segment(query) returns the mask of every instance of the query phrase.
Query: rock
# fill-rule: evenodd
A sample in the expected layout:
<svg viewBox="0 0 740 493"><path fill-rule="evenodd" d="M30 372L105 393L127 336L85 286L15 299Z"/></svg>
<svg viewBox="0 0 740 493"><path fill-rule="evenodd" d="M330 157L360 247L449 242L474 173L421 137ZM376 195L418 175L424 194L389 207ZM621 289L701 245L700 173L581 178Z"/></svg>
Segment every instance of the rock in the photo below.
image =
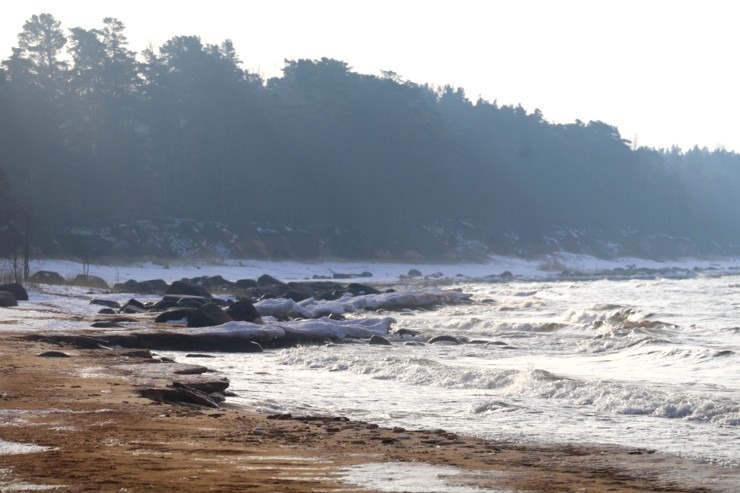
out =
<svg viewBox="0 0 740 493"><path fill-rule="evenodd" d="M113 290L117 292L121 292L141 294L164 294L169 285L162 279L156 279L154 280L149 280L140 282L133 280L129 280L122 284L118 284L114 286Z"/></svg>
<svg viewBox="0 0 740 493"><path fill-rule="evenodd" d="M120 309L121 307L120 303L116 301L112 300L100 299L91 299L90 304L105 306L111 308L116 309Z"/></svg>
<svg viewBox="0 0 740 493"><path fill-rule="evenodd" d="M413 268L409 270L407 274L407 277L412 278L422 277L422 273L417 269L413 269Z"/></svg>
<svg viewBox="0 0 740 493"><path fill-rule="evenodd" d="M9 292L5 291L0 291L0 307L8 307L17 306L18 304L17 300L13 294Z"/></svg>
<svg viewBox="0 0 740 493"><path fill-rule="evenodd" d="M1 284L0 287L0 291L8 292L13 294L17 301L28 301L29 298L26 290L21 284L17 283Z"/></svg>
<svg viewBox="0 0 740 493"><path fill-rule="evenodd" d="M374 335L368 340L368 344L373 345L384 345L388 346L392 345L390 341L383 337L378 335Z"/></svg>
<svg viewBox="0 0 740 493"><path fill-rule="evenodd" d="M219 325L232 321L231 317L218 306L214 303L206 303L206 304L196 309L196 311L192 314L188 320L187 327L207 327Z"/></svg>
<svg viewBox="0 0 740 493"><path fill-rule="evenodd" d="M237 280L235 284L237 288L244 289L249 289L258 287L258 284L256 280L250 279L239 279L241 280Z"/></svg>
<svg viewBox="0 0 740 493"><path fill-rule="evenodd" d="M110 315L118 313L113 309L111 308L103 308L98 311L98 314L105 314Z"/></svg>
<svg viewBox="0 0 740 493"><path fill-rule="evenodd" d="M185 386L179 386L168 388L146 388L138 390L139 394L156 402L165 402L179 404L196 405L211 408L219 408L218 403L210 396L204 392Z"/></svg>
<svg viewBox="0 0 740 493"><path fill-rule="evenodd" d="M267 274L264 274L257 279L257 286L281 286L285 285L285 283Z"/></svg>
<svg viewBox="0 0 740 493"><path fill-rule="evenodd" d="M36 355L39 357L47 357L62 358L66 358L70 357L68 354L60 351L46 351Z"/></svg>
<svg viewBox="0 0 740 493"><path fill-rule="evenodd" d="M346 291L350 293L355 296L361 295L374 294L380 294L380 291L372 287L363 284L357 283L352 283L347 286Z"/></svg>
<svg viewBox="0 0 740 493"><path fill-rule="evenodd" d="M232 320L237 321L253 322L259 320L260 323L262 320L254 305L249 300L243 299L233 304L226 309L226 312Z"/></svg>
<svg viewBox="0 0 740 493"><path fill-rule="evenodd" d="M203 287L194 285L183 281L175 281L166 289L165 294L170 295L177 295L194 296L208 299L212 299L212 295Z"/></svg>
<svg viewBox="0 0 740 493"><path fill-rule="evenodd" d="M395 332L395 334L401 337L405 336L409 336L414 337L420 334L419 333L419 332L409 329L402 328Z"/></svg>
<svg viewBox="0 0 740 493"><path fill-rule="evenodd" d="M447 343L454 344L458 345L462 343L459 339L453 336L447 335L437 336L432 338L427 341L429 344L442 343Z"/></svg>
<svg viewBox="0 0 740 493"><path fill-rule="evenodd" d="M190 318L198 309L194 307L177 307L165 311L159 314L155 319L155 323L181 322L182 321L188 322Z"/></svg>
<svg viewBox="0 0 740 493"><path fill-rule="evenodd" d="M121 328L122 326L115 322L111 321L98 321L100 322L95 322L91 324L91 327L96 328Z"/></svg>
<svg viewBox="0 0 740 493"><path fill-rule="evenodd" d="M121 307L120 312L123 313L143 313L147 312L145 305L137 300L132 298L125 304Z"/></svg>
<svg viewBox="0 0 740 493"><path fill-rule="evenodd" d="M96 276L80 274L76 276L74 280L70 284L81 286L91 287L95 288L104 289L109 289L109 285L105 280L101 278Z"/></svg>
<svg viewBox="0 0 740 493"><path fill-rule="evenodd" d="M29 281L34 283L53 284L66 284L66 280L58 273L53 271L38 271L29 277Z"/></svg>
<svg viewBox="0 0 740 493"><path fill-rule="evenodd" d="M183 386L201 391L208 394L217 393L222 393L229 387L230 383L227 378L215 379L205 379L201 376L196 378L187 378L187 376L182 376L174 380L172 384L173 387Z"/></svg>
<svg viewBox="0 0 740 493"><path fill-rule="evenodd" d="M191 295L168 294L164 296L162 300L156 304L159 306L174 302L173 306L184 307L190 307L197 308L207 303L215 300L201 296Z"/></svg>

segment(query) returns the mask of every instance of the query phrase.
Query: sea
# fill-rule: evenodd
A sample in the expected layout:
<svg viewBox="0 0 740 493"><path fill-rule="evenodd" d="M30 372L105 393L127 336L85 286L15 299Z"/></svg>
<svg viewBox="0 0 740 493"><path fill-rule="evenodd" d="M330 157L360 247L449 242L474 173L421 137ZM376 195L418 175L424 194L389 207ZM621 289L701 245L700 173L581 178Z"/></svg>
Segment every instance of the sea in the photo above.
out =
<svg viewBox="0 0 740 493"><path fill-rule="evenodd" d="M343 273L373 273L360 282L381 283L384 289L398 284L406 288L433 286L470 293L470 302L425 309L349 313L347 318L392 317L396 320L387 336L392 345L370 345L364 340L347 340L246 354L213 353L205 365L230 377L231 403L259 412L341 416L389 427L444 430L501 441L525 443L617 445L644 451L664 452L730 468L740 467L740 263L734 258L720 262L689 260L670 264L626 259L607 263L591 258L571 256L543 261L496 258L485 264L427 265L240 262L184 265L88 266L90 273L114 282L162 278L167 281L218 274L232 281L268 273L285 281L311 279ZM31 291L31 300L16 311L16 324L3 330L65 330L85 328L85 322L49 319L48 312L90 314L99 308L88 303L91 298L104 296L125 300L132 295L95 292L67 287L39 287ZM73 262L48 262L39 266L71 278L81 268ZM450 336L457 341L429 343L434 336ZM423 275L413 279L403 274L415 266ZM189 361L184 353L166 353L178 361Z"/></svg>
<svg viewBox="0 0 740 493"><path fill-rule="evenodd" d="M397 320L392 329L406 334L388 336L393 345L369 345L363 340L265 351L259 354L213 354L207 365L228 374L235 397L229 400L260 412L343 416L380 425L422 429L440 428L458 433L514 442L613 444L694 458L725 466L740 466L740 276L698 276L686 279L645 279L547 280L499 282L454 282L444 287L472 294L472 302L426 310L410 310L389 314ZM442 335L455 337L459 342L425 343L429 338Z"/></svg>

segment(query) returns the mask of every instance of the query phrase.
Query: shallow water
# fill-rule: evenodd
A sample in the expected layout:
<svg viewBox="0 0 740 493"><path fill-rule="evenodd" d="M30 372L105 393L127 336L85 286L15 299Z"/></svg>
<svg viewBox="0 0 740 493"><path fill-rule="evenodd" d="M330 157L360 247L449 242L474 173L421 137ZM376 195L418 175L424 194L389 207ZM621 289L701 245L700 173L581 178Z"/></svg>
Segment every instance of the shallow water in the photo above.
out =
<svg viewBox="0 0 740 493"><path fill-rule="evenodd" d="M232 390L240 396L232 400L263 412L286 412L310 414L339 414L388 426L434 428L498 439L521 441L609 443L657 450L706 460L722 465L740 465L740 286L736 276L679 280L571 281L553 282L465 283L458 286L474 295L474 304L447 306L438 310L397 313L394 328L418 331L422 336L394 338L392 347L353 343L303 347L245 355L218 354L207 364L229 374ZM459 345L419 344L426 338L447 333L471 342Z"/></svg>

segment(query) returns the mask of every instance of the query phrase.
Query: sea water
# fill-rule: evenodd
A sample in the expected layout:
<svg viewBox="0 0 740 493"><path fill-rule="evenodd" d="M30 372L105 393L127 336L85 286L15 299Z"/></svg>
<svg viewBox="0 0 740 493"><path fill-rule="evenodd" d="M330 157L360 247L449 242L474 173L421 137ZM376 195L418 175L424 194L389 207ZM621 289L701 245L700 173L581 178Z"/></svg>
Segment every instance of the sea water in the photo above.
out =
<svg viewBox="0 0 740 493"><path fill-rule="evenodd" d="M473 295L472 304L443 306L435 310L382 313L396 318L395 328L419 332L421 336L392 336L392 346L369 346L364 341L271 350L258 354L216 354L207 364L228 374L235 397L231 401L262 412L340 415L385 426L400 426L412 429L435 428L499 440L556 443L604 443L661 451L729 466L740 465L740 276L690 278L686 279L547 281L497 283L461 282L453 286ZM427 344L422 342L435 335L454 335L465 344ZM376 316L365 312L352 317Z"/></svg>

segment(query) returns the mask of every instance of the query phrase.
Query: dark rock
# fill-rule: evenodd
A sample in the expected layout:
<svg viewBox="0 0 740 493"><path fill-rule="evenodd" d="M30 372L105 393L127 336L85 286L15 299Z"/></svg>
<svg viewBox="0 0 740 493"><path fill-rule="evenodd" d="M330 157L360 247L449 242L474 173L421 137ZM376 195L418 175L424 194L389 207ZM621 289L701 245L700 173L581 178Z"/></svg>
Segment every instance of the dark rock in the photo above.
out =
<svg viewBox="0 0 740 493"><path fill-rule="evenodd" d="M126 303L121 307L120 312L123 313L128 313L132 314L139 313L143 313L147 312L145 305L137 300L132 298Z"/></svg>
<svg viewBox="0 0 740 493"><path fill-rule="evenodd" d="M500 279L504 281L510 281L514 280L514 275L509 271L503 271L499 276Z"/></svg>
<svg viewBox="0 0 740 493"><path fill-rule="evenodd" d="M173 308L177 307L178 305L177 301L168 299L163 299L148 307L149 311L164 311Z"/></svg>
<svg viewBox="0 0 740 493"><path fill-rule="evenodd" d="M187 358L213 358L214 356L209 354L195 353L189 353L184 356Z"/></svg>
<svg viewBox="0 0 740 493"><path fill-rule="evenodd" d="M183 281L188 283L192 285L201 287L207 290L216 289L228 289L232 287L234 283L225 279L219 275L213 276L205 276L189 279L183 279Z"/></svg>
<svg viewBox="0 0 740 493"><path fill-rule="evenodd" d="M363 284L357 283L352 283L347 286L346 291L350 293L355 296L373 294L380 294L380 291L372 287Z"/></svg>
<svg viewBox="0 0 740 493"><path fill-rule="evenodd" d="M146 388L138 390L139 394L156 402L165 402L178 404L196 405L211 408L219 408L218 403L206 393L186 386L179 386L170 388Z"/></svg>
<svg viewBox="0 0 740 493"><path fill-rule="evenodd" d="M233 304L226 309L226 312L231 319L235 321L240 321L253 322L257 320L262 321L261 317L252 303L248 300L242 299Z"/></svg>
<svg viewBox="0 0 740 493"><path fill-rule="evenodd" d="M66 280L58 273L53 271L38 271L29 277L29 281L34 283L53 284L65 284Z"/></svg>
<svg viewBox="0 0 740 493"><path fill-rule="evenodd" d="M258 278L257 281L258 286L284 286L285 283L267 274L264 274Z"/></svg>
<svg viewBox="0 0 740 493"><path fill-rule="evenodd" d="M373 345L384 345L388 346L392 345L390 341L383 337L378 335L374 335L368 340L368 344Z"/></svg>
<svg viewBox="0 0 740 493"><path fill-rule="evenodd" d="M419 332L413 330L402 328L395 332L395 334L402 337L407 335L413 337L419 335Z"/></svg>
<svg viewBox="0 0 740 493"><path fill-rule="evenodd" d="M244 289L249 289L258 287L258 284L256 280L250 279L241 279L236 281L235 285L237 288Z"/></svg>
<svg viewBox="0 0 740 493"><path fill-rule="evenodd" d="M98 311L98 314L106 314L111 315L117 313L114 309L110 308L103 308Z"/></svg>
<svg viewBox="0 0 740 493"><path fill-rule="evenodd" d="M214 301L210 298L202 297L204 296L188 295L171 294L163 296L162 303L173 303L177 306L182 307L192 307L197 308L209 302Z"/></svg>
<svg viewBox="0 0 740 493"><path fill-rule="evenodd" d="M217 379L219 380L209 379L205 380L201 377L198 379L178 379L173 381L172 387L180 387L184 386L188 388L195 389L208 394L217 393L221 393L229 387L230 383L227 378Z"/></svg>
<svg viewBox="0 0 740 493"><path fill-rule="evenodd" d="M165 294L170 295L180 295L202 297L210 300L212 296L205 288L182 281L175 281L166 289Z"/></svg>
<svg viewBox="0 0 740 493"><path fill-rule="evenodd" d="M159 323L164 323L176 321L183 321L181 320L189 321L190 317L198 310L194 307L177 307L165 311L156 316L154 322Z"/></svg>
<svg viewBox="0 0 740 493"><path fill-rule="evenodd" d="M433 344L443 342L448 342L454 344L458 344L458 345L462 343L459 339L453 336L447 335L440 335L442 336L437 336L432 338L427 341L429 344Z"/></svg>
<svg viewBox="0 0 740 493"><path fill-rule="evenodd" d="M133 280L129 280L122 284L118 284L113 287L113 290L117 292L123 292L141 294L163 294L169 285L163 279L156 279L154 280L149 280L140 282Z"/></svg>
<svg viewBox="0 0 740 493"><path fill-rule="evenodd" d="M96 328L121 328L122 326L117 323L113 321L98 321L100 322L95 322L91 324L91 327Z"/></svg>
<svg viewBox="0 0 740 493"><path fill-rule="evenodd" d="M17 306L18 304L17 300L14 295L10 292L4 291L0 291L0 307L8 307Z"/></svg>
<svg viewBox="0 0 740 493"><path fill-rule="evenodd" d="M187 327L207 327L219 325L232 321L231 317L225 312L215 303L207 303L200 307L192 314L188 320Z"/></svg>
<svg viewBox="0 0 740 493"><path fill-rule="evenodd" d="M0 287L0 291L9 292L13 294L17 301L28 301L29 298L26 290L21 284L17 283L1 284Z"/></svg>
<svg viewBox="0 0 740 493"><path fill-rule="evenodd" d="M122 308L119 302L113 300L99 299L91 299L90 304L105 306L111 308L118 309Z"/></svg>
<svg viewBox="0 0 740 493"><path fill-rule="evenodd" d="M66 358L70 357L69 355L63 352L59 351L44 351L36 356L43 357Z"/></svg>
<svg viewBox="0 0 740 493"><path fill-rule="evenodd" d="M410 269L407 274L407 277L413 278L422 277L422 273L417 269Z"/></svg>

